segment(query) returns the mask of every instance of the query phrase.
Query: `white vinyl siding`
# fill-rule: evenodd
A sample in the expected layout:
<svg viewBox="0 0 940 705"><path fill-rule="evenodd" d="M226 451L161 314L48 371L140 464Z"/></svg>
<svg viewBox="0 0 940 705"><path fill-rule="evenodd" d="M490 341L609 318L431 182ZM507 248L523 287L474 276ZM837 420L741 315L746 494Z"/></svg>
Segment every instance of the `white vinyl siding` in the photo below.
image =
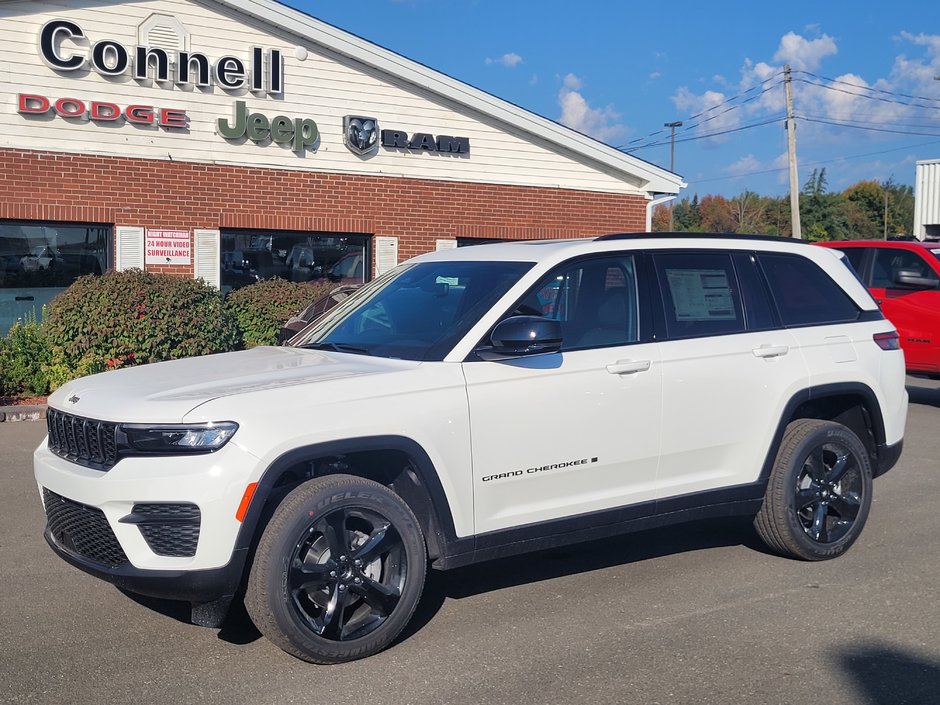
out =
<svg viewBox="0 0 940 705"><path fill-rule="evenodd" d="M4 48L5 64L0 69L0 147L57 151L346 173L531 186L555 187L637 194L644 180L603 166L446 99L439 94L368 67L305 40L308 58L301 63L294 52L299 40L285 32L212 4L178 0L90 4L77 0L0 3L0 43ZM189 51L204 53L212 62L231 54L249 64L252 46L278 49L283 53L285 90L282 101L244 91L228 93L215 86L206 90L103 77L93 71L55 72L43 63L37 49L42 24L58 17L79 23L91 42L113 38L131 50L137 43L139 25L155 12L177 18L188 32ZM187 110L189 131L112 124L105 126L73 119L22 116L16 112L17 93L35 93L51 98L97 99L121 105L140 104ZM244 100L250 112L316 120L321 136L317 148L300 156L276 143L228 142L215 132L218 118L231 119L236 100ZM343 115L362 115L378 118L380 128L466 137L470 140L470 155L457 155L386 150L382 147L364 159L351 153L343 144Z"/></svg>

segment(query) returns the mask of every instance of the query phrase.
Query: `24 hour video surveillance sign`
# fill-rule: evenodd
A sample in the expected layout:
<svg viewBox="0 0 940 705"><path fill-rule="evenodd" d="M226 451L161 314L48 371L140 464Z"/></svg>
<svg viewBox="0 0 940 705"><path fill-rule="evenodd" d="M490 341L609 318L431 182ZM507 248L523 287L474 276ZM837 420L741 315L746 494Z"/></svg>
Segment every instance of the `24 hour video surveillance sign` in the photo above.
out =
<svg viewBox="0 0 940 705"><path fill-rule="evenodd" d="M190 232L186 230L147 229L145 237L145 264L182 265L191 265L192 258Z"/></svg>

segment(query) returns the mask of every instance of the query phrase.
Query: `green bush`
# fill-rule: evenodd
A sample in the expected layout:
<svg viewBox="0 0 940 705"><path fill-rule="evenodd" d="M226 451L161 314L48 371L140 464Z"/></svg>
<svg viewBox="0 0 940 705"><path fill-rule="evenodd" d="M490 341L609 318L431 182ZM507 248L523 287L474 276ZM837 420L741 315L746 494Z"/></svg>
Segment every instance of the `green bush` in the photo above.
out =
<svg viewBox="0 0 940 705"><path fill-rule="evenodd" d="M203 282L170 275L130 270L82 277L50 302L43 328L53 349L54 379L59 382L73 371L80 374L126 366L232 350L240 343L235 320L224 308L218 291Z"/></svg>
<svg viewBox="0 0 940 705"><path fill-rule="evenodd" d="M17 321L11 328L6 337L0 340L0 394L16 396L40 396L48 393L49 387L47 368L51 361L51 352L47 339L33 315L24 322Z"/></svg>
<svg viewBox="0 0 940 705"><path fill-rule="evenodd" d="M235 317L241 332L244 346L273 345L277 343L279 330L287 320L336 287L337 285L327 281L315 283L294 283L278 278L272 278L232 291L227 297L225 306Z"/></svg>

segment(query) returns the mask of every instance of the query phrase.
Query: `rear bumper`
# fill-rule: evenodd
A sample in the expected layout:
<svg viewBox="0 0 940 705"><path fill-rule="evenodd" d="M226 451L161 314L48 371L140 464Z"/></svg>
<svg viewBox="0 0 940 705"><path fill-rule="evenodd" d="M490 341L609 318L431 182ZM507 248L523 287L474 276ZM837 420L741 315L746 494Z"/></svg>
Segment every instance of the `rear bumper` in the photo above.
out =
<svg viewBox="0 0 940 705"><path fill-rule="evenodd" d="M901 455L903 447L903 439L892 445L882 444L878 444L877 449L877 464L873 469L875 477L883 475L895 466Z"/></svg>

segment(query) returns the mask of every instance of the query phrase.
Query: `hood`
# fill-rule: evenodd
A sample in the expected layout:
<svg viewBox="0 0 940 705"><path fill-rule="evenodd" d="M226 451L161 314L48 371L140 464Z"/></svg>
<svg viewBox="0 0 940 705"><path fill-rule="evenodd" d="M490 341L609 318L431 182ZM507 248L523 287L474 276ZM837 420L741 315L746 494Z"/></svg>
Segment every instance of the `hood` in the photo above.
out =
<svg viewBox="0 0 940 705"><path fill-rule="evenodd" d="M250 350L157 363L98 374L69 382L48 398L49 406L83 417L116 422L180 422L189 411L206 402L221 397L281 387L412 369L422 363L416 362L286 347L258 347Z"/></svg>

